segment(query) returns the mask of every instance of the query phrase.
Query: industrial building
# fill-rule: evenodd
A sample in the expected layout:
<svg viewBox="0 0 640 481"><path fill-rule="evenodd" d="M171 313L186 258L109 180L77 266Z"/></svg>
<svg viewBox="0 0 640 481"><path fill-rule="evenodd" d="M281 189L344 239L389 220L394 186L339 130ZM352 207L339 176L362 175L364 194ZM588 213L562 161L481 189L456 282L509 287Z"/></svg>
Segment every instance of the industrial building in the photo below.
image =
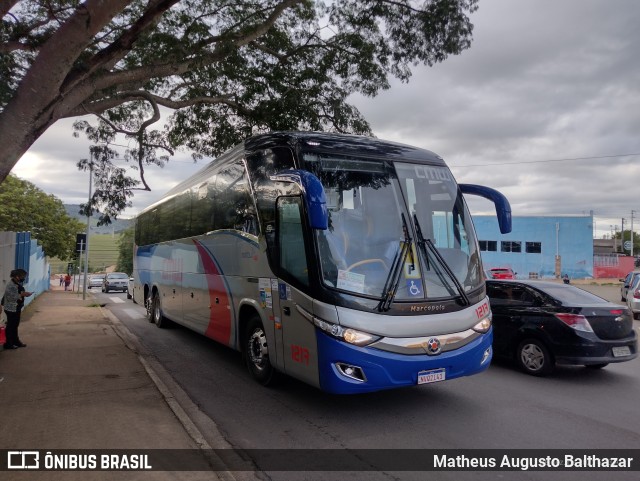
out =
<svg viewBox="0 0 640 481"><path fill-rule="evenodd" d="M513 217L513 228L511 232L503 235L499 230L496 216L473 216L481 251L481 255L485 269L496 267L509 267L516 273L518 278L553 278L567 274L572 279L593 277L594 269L593 216L525 216Z"/></svg>

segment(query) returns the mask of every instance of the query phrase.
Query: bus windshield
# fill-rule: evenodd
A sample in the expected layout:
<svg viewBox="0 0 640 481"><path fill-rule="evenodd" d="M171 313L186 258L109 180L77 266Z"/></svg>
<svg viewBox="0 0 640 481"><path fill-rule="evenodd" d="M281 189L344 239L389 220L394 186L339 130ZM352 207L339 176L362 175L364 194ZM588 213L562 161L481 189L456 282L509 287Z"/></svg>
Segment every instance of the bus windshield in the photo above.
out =
<svg viewBox="0 0 640 481"><path fill-rule="evenodd" d="M322 281L327 286L357 294L380 297L386 296L390 284L397 288L394 299L416 301L428 299L459 297L461 285L465 292L478 288L482 282L479 256L469 214L451 174L446 167L384 161L314 153L303 153L305 167L320 178L325 190L329 215L329 229L315 231ZM430 255L428 250L416 248L414 219L418 220L422 235L439 251L439 256Z"/></svg>
<svg viewBox="0 0 640 481"><path fill-rule="evenodd" d="M453 285L458 284L464 293L472 291L482 285L481 264L478 246L469 212L452 174L447 167L420 164L396 163L395 166L411 218L415 220L416 227L420 229L424 245L429 246L419 250L423 270L424 288L428 297L454 297L460 294L458 287ZM445 262L449 269L442 266Z"/></svg>

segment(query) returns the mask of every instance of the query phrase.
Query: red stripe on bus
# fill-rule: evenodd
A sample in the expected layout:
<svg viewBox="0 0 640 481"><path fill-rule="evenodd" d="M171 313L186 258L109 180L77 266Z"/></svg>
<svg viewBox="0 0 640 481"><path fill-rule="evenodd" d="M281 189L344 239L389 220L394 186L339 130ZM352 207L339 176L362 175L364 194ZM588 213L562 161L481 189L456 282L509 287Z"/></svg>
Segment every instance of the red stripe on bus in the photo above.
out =
<svg viewBox="0 0 640 481"><path fill-rule="evenodd" d="M230 346L231 326L231 319L230 300L221 274L210 253L198 242L194 240L203 264L208 286L210 301L210 314L208 327L204 334L208 337Z"/></svg>

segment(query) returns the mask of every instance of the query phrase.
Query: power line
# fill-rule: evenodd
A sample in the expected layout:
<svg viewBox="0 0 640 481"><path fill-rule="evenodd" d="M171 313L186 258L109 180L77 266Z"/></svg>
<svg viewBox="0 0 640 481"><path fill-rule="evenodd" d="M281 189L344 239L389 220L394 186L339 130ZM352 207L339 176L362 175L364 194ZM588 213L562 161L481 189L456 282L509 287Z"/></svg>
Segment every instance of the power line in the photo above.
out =
<svg viewBox="0 0 640 481"><path fill-rule="evenodd" d="M479 164L471 164L457 165L451 164L451 167L475 167L494 166L505 165L528 164L571 161L580 160L591 160L598 159L615 158L633 156L639 156L640 153L630 153L626 154L618 154L601 156L585 157L554 159L540 160L526 161L504 162L491 163Z"/></svg>

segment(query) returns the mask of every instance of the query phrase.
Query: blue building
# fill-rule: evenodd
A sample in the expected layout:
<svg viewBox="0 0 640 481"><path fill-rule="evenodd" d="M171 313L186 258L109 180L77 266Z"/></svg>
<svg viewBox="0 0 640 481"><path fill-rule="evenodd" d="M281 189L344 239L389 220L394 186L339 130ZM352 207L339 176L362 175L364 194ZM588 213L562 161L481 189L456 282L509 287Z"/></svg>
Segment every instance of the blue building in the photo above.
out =
<svg viewBox="0 0 640 481"><path fill-rule="evenodd" d="M481 248L481 255L485 270L495 267L509 267L516 273L518 278L551 278L567 274L572 278L584 278L593 277L593 216L556 216L542 217L534 216L513 217L513 228L510 234L500 234L496 216L472 216Z"/></svg>

